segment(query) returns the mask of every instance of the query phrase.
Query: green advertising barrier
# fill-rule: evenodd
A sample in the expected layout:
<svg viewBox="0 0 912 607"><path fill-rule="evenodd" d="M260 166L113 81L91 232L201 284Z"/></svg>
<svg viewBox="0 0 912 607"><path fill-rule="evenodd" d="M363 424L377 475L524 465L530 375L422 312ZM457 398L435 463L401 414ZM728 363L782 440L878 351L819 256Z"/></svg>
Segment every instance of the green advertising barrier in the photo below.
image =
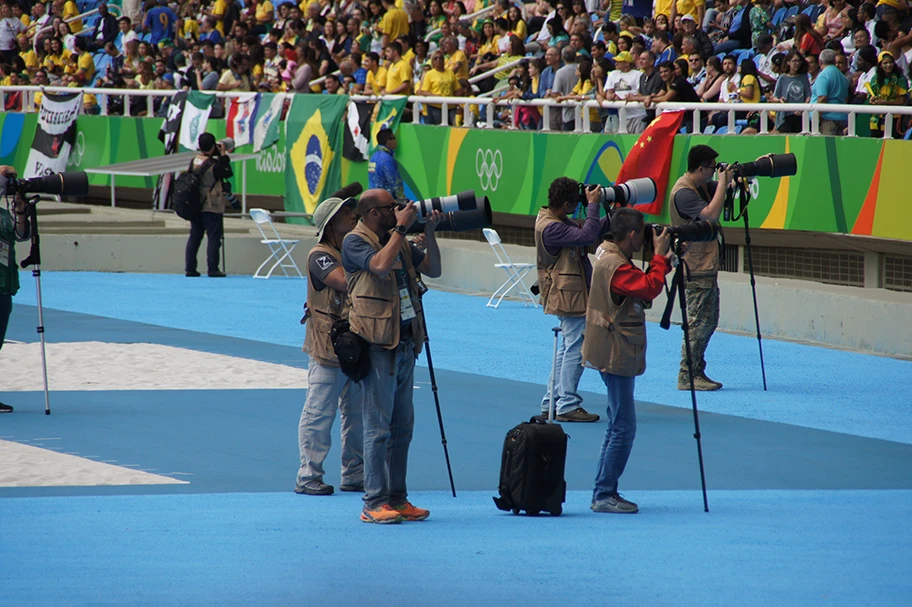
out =
<svg viewBox="0 0 912 607"><path fill-rule="evenodd" d="M857 234L912 241L912 209L905 199L906 183L903 172L912 159L912 142L888 140L797 136L676 136L669 184L686 171L687 151L695 144L709 144L719 152L719 162L751 161L765 154L795 153L799 169L797 176L778 179L758 178L751 185L751 222L755 227ZM495 212L534 216L540 206L547 204L547 190L552 180L563 175L588 183L611 185L627 155L638 139L636 135L552 134L537 132L452 129L404 124L399 126L397 155L405 183L415 198L446 195L470 189L488 195ZM650 219L669 222L667 199L661 214ZM361 176L353 169L343 181Z"/></svg>
<svg viewBox="0 0 912 607"><path fill-rule="evenodd" d="M764 154L790 152L797 155L799 175L779 179L759 178L751 185L751 223L754 227L864 235L912 241L912 206L907 204L905 172L912 163L912 143L905 141L799 136L676 136L671 167L671 183L685 171L687 149L702 142L720 151L720 162L751 161ZM555 177L566 176L589 183L611 184L638 136L627 135L567 134L435 127L402 123L397 130L399 148L396 154L409 195L416 199L474 190L489 197L496 212L533 216L546 201L548 186ZM68 168L77 170L161 155L163 148L157 137L162 119L84 116L77 120L78 135ZM285 196L286 154L284 132L278 144L248 164L248 194ZM0 113L0 164L24 166L35 130L36 114ZM358 181L367 186L367 162L341 161L341 184ZM131 187L153 188L154 179L123 177L116 184ZM224 136L225 121L212 120L208 129L218 137ZM109 185L109 177L94 174L89 181L95 185ZM651 219L668 221L667 200L661 215ZM251 150L249 145L238 149L239 153Z"/></svg>

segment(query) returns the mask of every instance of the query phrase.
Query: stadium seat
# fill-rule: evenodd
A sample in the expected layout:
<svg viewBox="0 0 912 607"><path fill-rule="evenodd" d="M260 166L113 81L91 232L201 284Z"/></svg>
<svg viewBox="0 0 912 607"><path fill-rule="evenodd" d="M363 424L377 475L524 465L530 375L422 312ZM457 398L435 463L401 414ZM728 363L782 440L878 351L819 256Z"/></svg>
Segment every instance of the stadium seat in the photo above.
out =
<svg viewBox="0 0 912 607"><path fill-rule="evenodd" d="M785 19L788 8L786 7L780 7L774 14L771 20L774 28L778 28L782 23Z"/></svg>
<svg viewBox="0 0 912 607"><path fill-rule="evenodd" d="M496 268L503 268L509 277L492 295L487 303L486 307L498 308L504 297L511 291L515 289L523 302L527 305L530 303L535 307L539 306L533 295L524 282L524 277L530 272L534 265L530 263L513 263L502 244L499 234L493 228L484 228L483 232L485 237L492 249L498 262L494 264ZM493 301L497 298L496 303Z"/></svg>
<svg viewBox="0 0 912 607"><path fill-rule="evenodd" d="M270 213L264 209L254 208L249 211L251 217L254 221L262 237L261 243L268 247L270 254L258 268L254 274L254 278L260 278L269 279L276 268L281 268L287 278L291 276L286 269L293 269L300 278L304 278L291 255L299 240L283 239L278 233L272 221ZM261 274L266 265L273 262L266 274ZM271 231L271 235L267 234L267 229Z"/></svg>

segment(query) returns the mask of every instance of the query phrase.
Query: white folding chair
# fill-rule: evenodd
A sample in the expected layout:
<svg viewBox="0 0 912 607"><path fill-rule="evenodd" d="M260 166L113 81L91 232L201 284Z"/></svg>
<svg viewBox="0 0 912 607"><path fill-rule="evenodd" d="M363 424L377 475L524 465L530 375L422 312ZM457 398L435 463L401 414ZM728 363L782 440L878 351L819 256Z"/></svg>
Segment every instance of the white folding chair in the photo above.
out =
<svg viewBox="0 0 912 607"><path fill-rule="evenodd" d="M504 269L509 277L492 295L486 305L488 307L498 308L504 297L514 289L526 306L530 302L535 308L539 305L534 296L524 282L524 278L533 268L535 264L525 263L513 263L503 246L500 236L494 229L484 227L483 232L486 239L492 248L498 261L495 267Z"/></svg>
<svg viewBox="0 0 912 607"><path fill-rule="evenodd" d="M264 209L252 208L249 212L262 236L261 243L269 247L270 255L259 267L253 277L268 279L277 267L281 269L287 277L293 276L286 270L292 267L300 278L304 278L291 254L299 240L283 239L278 233L271 219L270 213ZM267 273L262 275L261 272L269 262L273 262ZM268 226L272 233L271 237L264 229L264 226Z"/></svg>

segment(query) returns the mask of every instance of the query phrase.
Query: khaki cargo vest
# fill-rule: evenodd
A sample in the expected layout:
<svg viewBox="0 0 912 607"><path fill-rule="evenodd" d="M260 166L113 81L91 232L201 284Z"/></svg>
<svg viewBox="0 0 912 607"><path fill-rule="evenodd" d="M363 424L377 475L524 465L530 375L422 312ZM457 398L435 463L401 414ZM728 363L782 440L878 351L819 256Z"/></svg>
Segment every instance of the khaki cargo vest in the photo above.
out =
<svg viewBox="0 0 912 607"><path fill-rule="evenodd" d="M562 248L557 256L551 255L547 250L543 241L543 232L548 225L562 222L551 210L546 207L541 209L536 220L534 233L537 255L537 266L541 303L545 314L561 316L585 316L588 296L588 290L583 262L584 250L579 247L570 247Z"/></svg>
<svg viewBox="0 0 912 607"><path fill-rule="evenodd" d="M692 278L716 277L721 267L720 250L718 241L688 243L688 249L683 257L689 269L689 273L685 274L685 279ZM691 222L693 220L685 220L680 216L674 203L674 198L677 192L683 189L689 189L695 192L704 200L709 202L710 198L708 191L705 187L697 187L688 173L677 180L671 191L670 211L672 226L680 226Z"/></svg>
<svg viewBox="0 0 912 607"><path fill-rule="evenodd" d="M322 291L318 291L313 287L313 283L308 274L307 302L310 313L303 350L316 359L321 364L332 367L339 367L339 363L331 342L330 332L335 321L348 317L350 308L348 300L348 294L334 289L327 285ZM318 244L308 253L308 261L314 253L324 253L333 258L337 263L341 263L341 255L339 251L327 244Z"/></svg>
<svg viewBox="0 0 912 607"><path fill-rule="evenodd" d="M613 242L605 242L596 250L596 260L593 265L593 276L586 318L586 323L582 354L584 366L621 376L632 377L642 375L646 367L646 335L644 302L639 299L618 296L611 293L610 285L617 268L632 263Z"/></svg>
<svg viewBox="0 0 912 607"><path fill-rule="evenodd" d="M346 272L351 306L349 317L351 330L369 342L387 349L395 349L400 341L400 298L395 274L392 270L386 277L381 277L367 270L362 270L355 273ZM417 315L411 322L415 345L415 355L419 354L423 346L425 335L425 329L421 321L421 313L422 307L417 282L417 274L412 262L411 248L407 240L403 239L401 255L407 273L415 310ZM369 242L378 253L383 247L377 235L359 221L352 234Z"/></svg>

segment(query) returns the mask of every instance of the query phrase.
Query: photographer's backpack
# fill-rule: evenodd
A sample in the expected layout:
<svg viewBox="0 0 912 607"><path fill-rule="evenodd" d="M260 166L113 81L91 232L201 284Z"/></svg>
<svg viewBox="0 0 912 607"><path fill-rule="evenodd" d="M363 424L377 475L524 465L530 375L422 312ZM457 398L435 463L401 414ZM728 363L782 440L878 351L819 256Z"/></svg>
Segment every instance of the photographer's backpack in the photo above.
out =
<svg viewBox="0 0 912 607"><path fill-rule="evenodd" d="M178 217L190 221L197 219L202 211L203 201L200 190L203 173L215 162L208 158L198 171L194 171L192 161L188 169L174 180L172 192L172 207Z"/></svg>
<svg viewBox="0 0 912 607"><path fill-rule="evenodd" d="M500 496L493 498L498 509L518 514L523 510L529 515L536 515L544 511L556 516L561 514L566 492L566 484L564 476L568 437L559 424L553 422L555 415L555 401L553 367L550 382L550 392L551 396L548 419L543 416L532 417L529 422L523 422L507 433L503 448L499 487ZM555 328L554 358L556 358L560 328Z"/></svg>

